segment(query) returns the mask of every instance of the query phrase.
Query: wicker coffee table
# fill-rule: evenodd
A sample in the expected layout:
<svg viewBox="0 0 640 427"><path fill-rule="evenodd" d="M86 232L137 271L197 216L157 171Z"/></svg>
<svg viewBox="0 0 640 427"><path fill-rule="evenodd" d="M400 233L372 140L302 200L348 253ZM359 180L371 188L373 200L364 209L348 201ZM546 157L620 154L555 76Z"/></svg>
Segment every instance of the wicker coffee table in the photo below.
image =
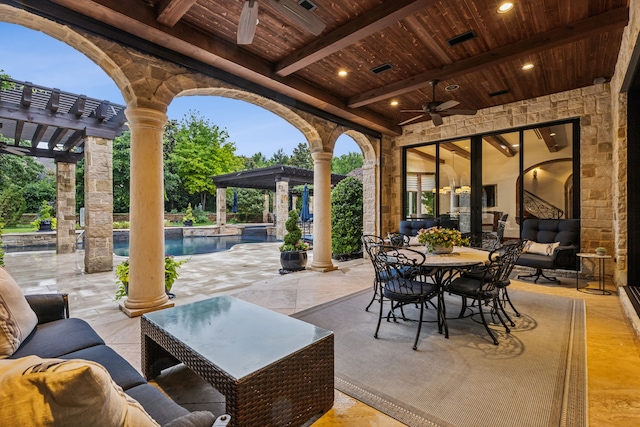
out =
<svg viewBox="0 0 640 427"><path fill-rule="evenodd" d="M231 427L301 426L332 408L334 396L334 337L332 332L229 296L221 296L194 303L145 314L141 317L142 353L142 368L147 380L159 375L161 370L181 362L207 381L225 397L226 411L231 417Z"/></svg>

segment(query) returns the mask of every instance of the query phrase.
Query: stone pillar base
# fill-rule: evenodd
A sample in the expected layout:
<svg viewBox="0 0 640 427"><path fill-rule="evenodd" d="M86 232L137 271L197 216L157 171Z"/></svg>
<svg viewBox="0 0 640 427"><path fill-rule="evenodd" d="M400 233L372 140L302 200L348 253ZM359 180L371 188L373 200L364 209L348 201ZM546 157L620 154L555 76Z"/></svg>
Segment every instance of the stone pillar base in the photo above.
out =
<svg viewBox="0 0 640 427"><path fill-rule="evenodd" d="M136 308L132 308L126 307L124 301L120 301L119 304L120 310L125 313L129 317L138 317L146 313L161 310L167 308L173 307L176 305L170 300L169 300L163 304L156 306L150 307Z"/></svg>
<svg viewBox="0 0 640 427"><path fill-rule="evenodd" d="M322 272L326 272L336 270L338 269L338 267L332 264L326 265L328 264L324 264L314 265L312 262L311 266L307 267L306 269L308 270Z"/></svg>

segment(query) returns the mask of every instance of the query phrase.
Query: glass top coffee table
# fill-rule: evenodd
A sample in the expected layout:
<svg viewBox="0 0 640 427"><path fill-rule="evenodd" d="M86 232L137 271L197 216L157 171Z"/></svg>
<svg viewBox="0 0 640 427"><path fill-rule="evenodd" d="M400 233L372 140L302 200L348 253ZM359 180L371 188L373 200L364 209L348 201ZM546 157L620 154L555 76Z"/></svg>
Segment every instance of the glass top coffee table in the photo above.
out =
<svg viewBox="0 0 640 427"><path fill-rule="evenodd" d="M230 426L301 426L311 419L331 409L334 395L334 347L333 332L229 296L221 296L202 301L144 314L141 320L143 374L149 379L159 375L161 370L181 362L215 387L226 398L226 413L231 416Z"/></svg>

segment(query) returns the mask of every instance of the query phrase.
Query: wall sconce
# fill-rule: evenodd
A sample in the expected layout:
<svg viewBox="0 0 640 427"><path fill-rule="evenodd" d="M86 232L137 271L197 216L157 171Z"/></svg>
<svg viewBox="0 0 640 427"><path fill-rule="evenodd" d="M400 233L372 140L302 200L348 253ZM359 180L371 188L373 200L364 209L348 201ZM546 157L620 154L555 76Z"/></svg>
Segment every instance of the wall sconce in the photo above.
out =
<svg viewBox="0 0 640 427"><path fill-rule="evenodd" d="M538 171L538 169L537 168L533 170L533 179L537 179Z"/></svg>

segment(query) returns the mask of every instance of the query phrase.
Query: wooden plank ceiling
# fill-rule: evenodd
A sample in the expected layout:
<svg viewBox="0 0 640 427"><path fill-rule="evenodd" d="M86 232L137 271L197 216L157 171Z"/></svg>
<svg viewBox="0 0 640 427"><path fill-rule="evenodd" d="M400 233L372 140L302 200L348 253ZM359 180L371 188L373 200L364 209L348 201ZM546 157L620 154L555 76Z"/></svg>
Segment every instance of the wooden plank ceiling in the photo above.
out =
<svg viewBox="0 0 640 427"><path fill-rule="evenodd" d="M613 74L623 31L628 21L628 0L513 0L515 7L508 13L498 13L499 0L340 0L311 0L317 7L311 12L325 24L325 29L317 36L290 21L273 3L303 0L263 0L259 2L258 24L251 45L238 45L235 37L244 0L51 0L56 4L116 28L123 34L130 34L224 71L268 90L264 94L277 93L383 134L396 135L402 131L399 124L417 115L401 109L419 109L433 98L429 80L440 80L435 92L438 101L459 100L456 109L479 109L592 85L596 78L610 79ZM47 7L36 1L1 2L23 5L35 4L36 13L48 14ZM468 40L452 45L448 40L464 34L472 34ZM376 75L371 69L388 63L392 68ZM524 63L533 63L534 69L522 71ZM347 70L347 77L338 77L338 70ZM460 87L452 92L444 89L454 85ZM431 119L428 114L412 123Z"/></svg>

